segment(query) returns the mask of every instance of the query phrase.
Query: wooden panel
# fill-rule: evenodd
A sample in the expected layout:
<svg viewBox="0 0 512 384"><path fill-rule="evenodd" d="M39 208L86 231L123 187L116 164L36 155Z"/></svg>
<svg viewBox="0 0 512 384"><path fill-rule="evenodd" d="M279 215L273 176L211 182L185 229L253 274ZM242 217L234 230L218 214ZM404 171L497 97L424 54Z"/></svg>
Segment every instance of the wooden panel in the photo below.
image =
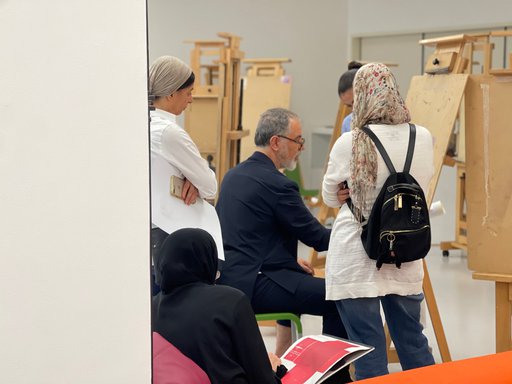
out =
<svg viewBox="0 0 512 384"><path fill-rule="evenodd" d="M261 113L270 108L276 107L289 108L290 104L291 84L290 78L286 76L246 76L244 80L243 106L242 123L243 128L250 131L248 138L242 140L241 145L240 161L243 161L253 154L256 148L254 141L255 130Z"/></svg>
<svg viewBox="0 0 512 384"><path fill-rule="evenodd" d="M434 160L435 172L430 185L427 200L430 204L436 188L453 127L462 98L468 77L468 75L460 74L452 74L450 75L434 75L416 76L412 78L410 87L407 98L406 103L411 113L412 122L425 127L430 130L434 138Z"/></svg>
<svg viewBox="0 0 512 384"><path fill-rule="evenodd" d="M219 115L218 98L216 97L207 98L203 97L199 98L194 98L193 103L188 106L186 114L185 126L192 139L196 144L200 150L202 155L206 158L205 154L215 154L217 150L218 136L218 119Z"/></svg>
<svg viewBox="0 0 512 384"><path fill-rule="evenodd" d="M477 75L470 77L467 87L466 98L466 191L468 218L468 265L470 269L483 273L512 274L512 205L511 201L512 189L512 159L510 155L512 139L510 103L512 99L512 78Z"/></svg>

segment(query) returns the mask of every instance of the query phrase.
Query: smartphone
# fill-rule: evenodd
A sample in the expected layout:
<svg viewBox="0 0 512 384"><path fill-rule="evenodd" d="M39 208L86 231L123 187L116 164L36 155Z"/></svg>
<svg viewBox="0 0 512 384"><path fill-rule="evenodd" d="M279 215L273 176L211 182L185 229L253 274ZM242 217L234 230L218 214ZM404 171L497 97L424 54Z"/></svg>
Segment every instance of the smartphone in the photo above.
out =
<svg viewBox="0 0 512 384"><path fill-rule="evenodd" d="M182 179L178 177L173 175L170 179L170 195L182 199L182 194L184 182L184 179Z"/></svg>

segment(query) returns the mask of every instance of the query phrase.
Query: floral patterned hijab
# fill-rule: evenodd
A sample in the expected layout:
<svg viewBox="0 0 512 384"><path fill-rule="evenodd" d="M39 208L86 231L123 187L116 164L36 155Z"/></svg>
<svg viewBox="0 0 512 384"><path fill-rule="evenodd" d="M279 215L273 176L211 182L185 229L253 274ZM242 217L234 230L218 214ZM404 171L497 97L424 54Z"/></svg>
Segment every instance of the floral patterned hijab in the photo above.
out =
<svg viewBox="0 0 512 384"><path fill-rule="evenodd" d="M353 116L351 124L352 136L351 185L351 197L356 207L364 211L368 209L366 199L368 192L376 187L377 171L377 151L372 141L361 129L364 125L373 124L382 124L393 125L410 122L410 115L404 101L399 93L396 80L388 67L380 63L370 63L363 66L357 71L353 85L354 98L353 109Z"/></svg>

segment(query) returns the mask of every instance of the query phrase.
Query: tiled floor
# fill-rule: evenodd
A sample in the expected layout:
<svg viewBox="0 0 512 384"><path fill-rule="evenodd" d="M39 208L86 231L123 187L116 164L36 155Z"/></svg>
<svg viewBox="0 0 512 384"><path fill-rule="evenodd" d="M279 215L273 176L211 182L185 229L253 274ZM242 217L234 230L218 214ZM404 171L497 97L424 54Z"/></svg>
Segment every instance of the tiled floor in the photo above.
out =
<svg viewBox="0 0 512 384"><path fill-rule="evenodd" d="M473 280L467 266L467 257L459 250L450 251L449 257L443 257L438 247L433 247L426 260L436 299L452 360L456 360L495 353L495 341L494 310L495 306L494 293L494 283L485 281ZM319 317L311 316L302 316L304 334L316 334L321 333L321 323ZM427 314L427 322L425 332L430 341L436 362L441 362L434 331L430 322L430 318ZM274 328L262 328L262 333L268 350L273 352L275 345L275 333ZM399 364L393 364L389 366L392 372L401 370ZM301 254L309 256L309 251L301 248Z"/></svg>

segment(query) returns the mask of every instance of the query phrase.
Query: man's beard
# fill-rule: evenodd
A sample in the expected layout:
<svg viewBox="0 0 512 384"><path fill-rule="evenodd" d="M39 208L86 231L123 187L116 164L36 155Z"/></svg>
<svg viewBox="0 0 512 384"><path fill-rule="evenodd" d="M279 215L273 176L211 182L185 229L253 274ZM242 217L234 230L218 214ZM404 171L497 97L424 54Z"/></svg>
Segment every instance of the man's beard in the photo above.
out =
<svg viewBox="0 0 512 384"><path fill-rule="evenodd" d="M298 155L291 159L288 159L288 151L289 150L285 149L280 153L279 152L280 164L280 168L284 168L290 171L296 170Z"/></svg>
<svg viewBox="0 0 512 384"><path fill-rule="evenodd" d="M294 158L286 163L283 163L283 167L289 171L294 171L297 165L297 159Z"/></svg>

